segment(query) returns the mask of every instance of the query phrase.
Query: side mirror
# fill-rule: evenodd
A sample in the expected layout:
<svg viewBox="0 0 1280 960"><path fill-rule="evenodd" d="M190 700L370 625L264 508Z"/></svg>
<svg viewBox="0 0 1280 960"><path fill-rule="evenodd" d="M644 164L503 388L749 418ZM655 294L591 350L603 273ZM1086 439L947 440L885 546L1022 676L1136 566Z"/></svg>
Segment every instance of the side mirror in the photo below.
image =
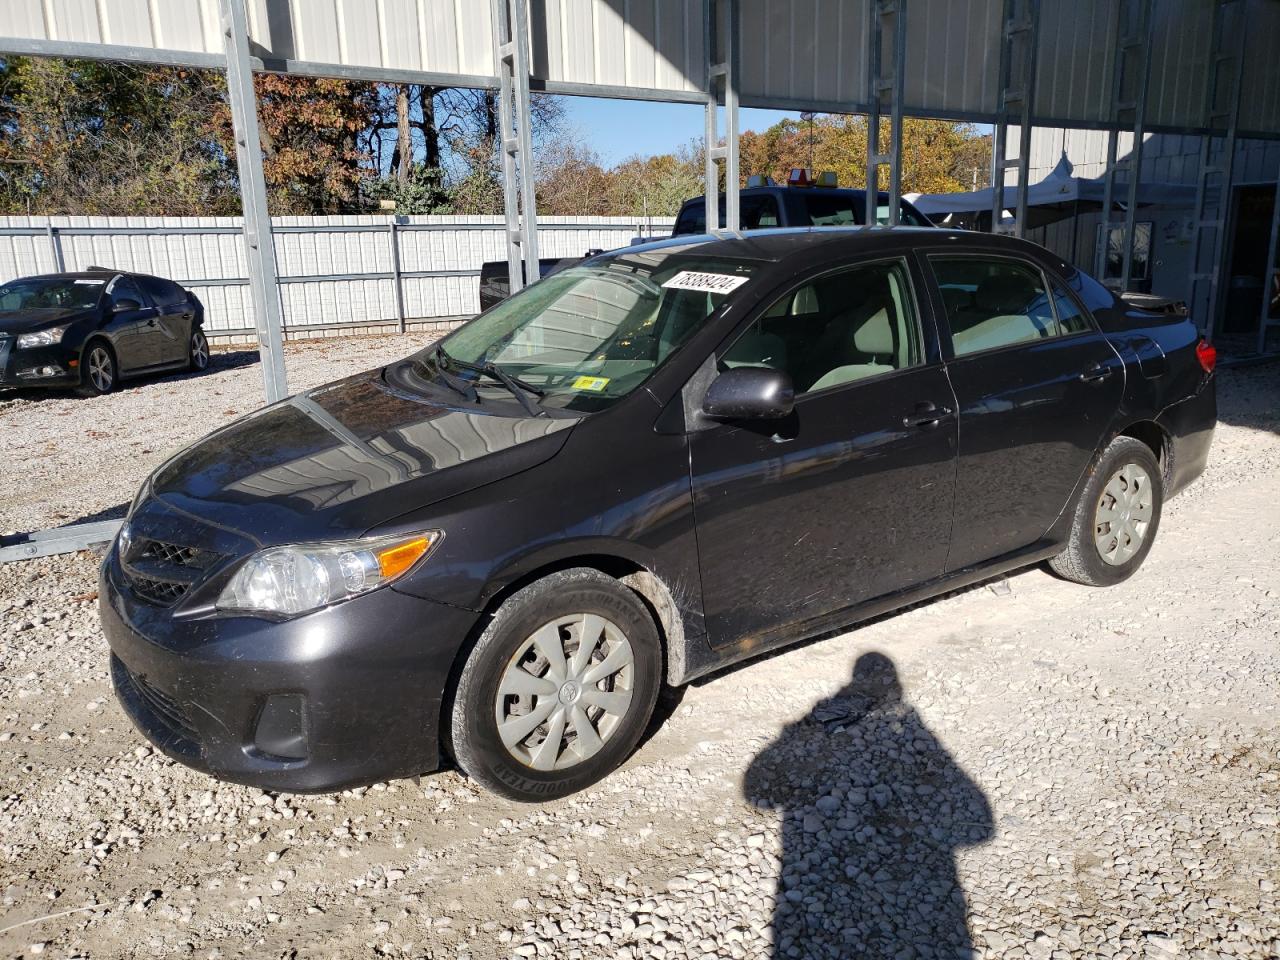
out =
<svg viewBox="0 0 1280 960"><path fill-rule="evenodd" d="M722 372L711 384L704 397L702 410L707 417L718 420L764 420L784 418L792 412L794 404L794 388L790 376L784 372L768 368L752 367L741 367Z"/></svg>
<svg viewBox="0 0 1280 960"><path fill-rule="evenodd" d="M141 309L141 305L136 299L128 298L122 298L114 301L113 312L119 312L136 311Z"/></svg>

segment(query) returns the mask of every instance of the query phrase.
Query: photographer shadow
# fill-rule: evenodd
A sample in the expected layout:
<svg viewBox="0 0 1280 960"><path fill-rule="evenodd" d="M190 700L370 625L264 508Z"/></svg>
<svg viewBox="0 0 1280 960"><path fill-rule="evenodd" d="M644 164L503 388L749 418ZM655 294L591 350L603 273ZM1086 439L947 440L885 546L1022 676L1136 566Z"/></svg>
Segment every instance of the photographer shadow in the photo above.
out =
<svg viewBox="0 0 1280 960"><path fill-rule="evenodd" d="M993 836L992 812L986 797L905 701L893 662L885 654L866 653L857 660L851 682L837 694L820 702L805 718L788 726L753 762L743 781L747 801L781 813L783 828L778 881L771 929L774 958L954 958L974 956L966 899L957 874L955 850L985 842Z"/></svg>

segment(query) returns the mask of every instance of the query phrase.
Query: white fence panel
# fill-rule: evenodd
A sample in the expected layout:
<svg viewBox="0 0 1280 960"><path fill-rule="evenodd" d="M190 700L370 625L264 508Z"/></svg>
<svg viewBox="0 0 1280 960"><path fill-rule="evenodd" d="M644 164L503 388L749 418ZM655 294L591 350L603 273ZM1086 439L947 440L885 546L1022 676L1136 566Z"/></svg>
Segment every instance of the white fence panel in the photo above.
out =
<svg viewBox="0 0 1280 960"><path fill-rule="evenodd" d="M206 326L211 334L245 334L253 327L240 218L78 217L0 217L0 281L60 269L71 271L100 266L166 277L194 290L206 306ZM360 326L398 320L390 220L384 216L275 217L276 257L286 329L343 325ZM398 218L395 228L405 319L412 321L467 316L478 311L478 277L482 263L506 258L502 217L423 216ZM667 235L673 226L673 218L545 217L539 220L539 244L543 258L581 256L589 249L610 249L627 245L635 236Z"/></svg>

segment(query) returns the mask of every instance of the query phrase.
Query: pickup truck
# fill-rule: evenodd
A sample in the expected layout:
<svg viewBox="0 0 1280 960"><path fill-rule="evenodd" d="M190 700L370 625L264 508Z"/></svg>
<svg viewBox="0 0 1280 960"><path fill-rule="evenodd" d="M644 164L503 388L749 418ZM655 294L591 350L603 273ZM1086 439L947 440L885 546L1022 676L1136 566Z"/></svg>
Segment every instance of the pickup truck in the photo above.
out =
<svg viewBox="0 0 1280 960"><path fill-rule="evenodd" d="M866 190L815 186L783 186L770 181L740 190L740 229L749 230L785 227L845 227L865 223ZM479 291L480 308L482 312L509 296L509 268L506 260L482 264ZM678 214L672 236L705 234L706 230L705 196L685 200ZM900 203L900 222L907 226L933 226L930 220L904 198ZM589 251L581 258L544 258L540 260L540 277L545 277L601 251ZM877 220L884 222L887 218L888 193L880 192ZM725 220L725 198L720 196L720 222ZM661 238L651 237L633 239L633 244ZM762 178L751 177L750 184Z"/></svg>

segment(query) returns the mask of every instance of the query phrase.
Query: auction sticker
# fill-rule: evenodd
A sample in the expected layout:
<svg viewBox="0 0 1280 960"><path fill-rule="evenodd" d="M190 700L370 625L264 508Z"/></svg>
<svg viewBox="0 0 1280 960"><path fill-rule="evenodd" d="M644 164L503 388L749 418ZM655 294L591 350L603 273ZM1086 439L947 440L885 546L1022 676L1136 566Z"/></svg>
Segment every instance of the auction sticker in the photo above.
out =
<svg viewBox="0 0 1280 960"><path fill-rule="evenodd" d="M596 392L603 391L609 382L609 378L586 376L578 376L571 385L572 389Z"/></svg>
<svg viewBox="0 0 1280 960"><path fill-rule="evenodd" d="M719 294L728 294L748 281L748 277L696 271L682 271L662 284L664 288L698 291Z"/></svg>

